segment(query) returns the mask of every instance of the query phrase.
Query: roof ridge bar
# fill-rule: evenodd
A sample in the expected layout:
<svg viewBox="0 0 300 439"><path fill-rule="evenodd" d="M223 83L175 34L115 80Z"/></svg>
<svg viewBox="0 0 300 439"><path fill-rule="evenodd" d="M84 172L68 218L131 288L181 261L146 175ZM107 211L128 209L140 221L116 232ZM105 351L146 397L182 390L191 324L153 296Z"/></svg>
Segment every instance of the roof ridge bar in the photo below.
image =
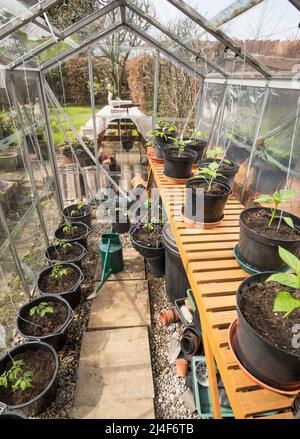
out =
<svg viewBox="0 0 300 439"><path fill-rule="evenodd" d="M114 0L113 2L107 5L99 10L94 12L75 23L70 26L61 32L61 36L60 41L62 41L76 32L82 28L98 19L107 14L115 9L119 6L118 0ZM54 38L44 44L32 50L9 64L7 68L14 69L25 62L33 57L38 55L49 48L55 45L56 41L55 42Z"/></svg>
<svg viewBox="0 0 300 439"><path fill-rule="evenodd" d="M236 46L235 42L221 30L216 28L206 19L193 8L187 4L182 0L166 0L174 6L189 18L212 35L221 42L227 47L241 57L243 59L244 57L248 64L252 66L256 70L261 73L264 77L268 78L272 77L272 71L262 63L249 53L241 47Z"/></svg>
<svg viewBox="0 0 300 439"><path fill-rule="evenodd" d="M225 71L218 66L214 63L206 59L200 52L186 44L171 31L165 26L158 22L158 21L142 11L142 10L131 3L126 2L126 6L142 18L155 27L159 30L178 44L188 51L197 58L198 58L202 61L207 63L211 68L221 74L225 78L229 77L228 76Z"/></svg>
<svg viewBox="0 0 300 439"><path fill-rule="evenodd" d="M159 42L154 39L149 35L140 29L136 26L132 24L127 22L125 26L125 27L129 28L132 32L136 34L143 40L147 42L152 46L159 50L163 53L169 58L170 58L176 63L182 66L184 69L189 71L189 73L195 75L204 79L205 77L203 74L195 70L191 64L186 61L179 58L174 54L162 46Z"/></svg>
<svg viewBox="0 0 300 439"><path fill-rule="evenodd" d="M47 62L41 66L41 70L43 74L49 70L53 69L57 65L61 62L66 60L66 59L71 57L77 53L83 51L85 48L94 43L98 40L103 39L111 33L117 30L123 26L121 22L112 26L111 26L104 30L93 33L90 37L83 41L82 43L78 48L68 49L64 51L54 58Z"/></svg>
<svg viewBox="0 0 300 439"><path fill-rule="evenodd" d="M124 0L119 0L119 4L120 8L121 18L122 24L126 24L126 10L125 5L126 7L126 1Z"/></svg>
<svg viewBox="0 0 300 439"><path fill-rule="evenodd" d="M26 24L32 21L37 17L41 15L53 6L54 6L58 3L62 2L62 0L42 0L27 10L22 17L17 16L5 24L0 28L0 39L4 38L10 34L14 32Z"/></svg>

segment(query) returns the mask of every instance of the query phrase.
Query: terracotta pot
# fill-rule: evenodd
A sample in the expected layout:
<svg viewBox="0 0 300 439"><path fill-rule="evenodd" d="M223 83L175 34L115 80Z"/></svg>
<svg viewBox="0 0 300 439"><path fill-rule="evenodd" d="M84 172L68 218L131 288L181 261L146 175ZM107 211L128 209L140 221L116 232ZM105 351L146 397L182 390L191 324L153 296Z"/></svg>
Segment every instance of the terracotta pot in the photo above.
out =
<svg viewBox="0 0 300 439"><path fill-rule="evenodd" d="M170 309L168 310L164 310L160 312L160 319L162 324L165 325L165 326L175 322L179 321L179 317L175 309Z"/></svg>
<svg viewBox="0 0 300 439"><path fill-rule="evenodd" d="M177 376L181 378L185 378L186 377L188 373L189 363L186 359L182 358L177 358L176 362Z"/></svg>

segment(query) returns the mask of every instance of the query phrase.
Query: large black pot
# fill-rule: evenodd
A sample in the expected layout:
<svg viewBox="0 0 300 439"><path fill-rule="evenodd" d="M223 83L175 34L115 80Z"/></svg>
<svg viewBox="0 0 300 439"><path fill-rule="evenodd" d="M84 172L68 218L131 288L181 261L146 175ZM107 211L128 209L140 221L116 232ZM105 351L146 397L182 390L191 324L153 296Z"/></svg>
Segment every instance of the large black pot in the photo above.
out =
<svg viewBox="0 0 300 439"><path fill-rule="evenodd" d="M223 183L218 180L218 184L223 187L227 191L223 194L213 194L204 192L204 212L197 212L197 205L202 206L201 202L201 198L197 198L201 196L193 185L204 179L200 177L189 180L186 184L186 189L192 189L192 197L186 196L185 215L190 219L200 222L209 223L215 223L223 219L223 215L224 209L228 198L231 192L231 188L227 185Z"/></svg>
<svg viewBox="0 0 300 439"><path fill-rule="evenodd" d="M78 242L88 250L88 244L87 239L91 231L90 227L85 224L86 223L76 222L70 222L69 224L76 226L77 225L83 226L85 230L81 235L75 238L71 239L65 239L59 238L59 232L63 230L63 229L66 224L64 224L57 229L54 233L55 239L62 242L68 242L73 243Z"/></svg>
<svg viewBox="0 0 300 439"><path fill-rule="evenodd" d="M162 234L163 243L166 250L165 253L165 268L166 280L165 285L166 291L170 299L174 302L178 299L182 298L190 287L189 283L178 249L175 239L172 232L170 224L166 224L163 229Z"/></svg>
<svg viewBox="0 0 300 439"><path fill-rule="evenodd" d="M145 258L149 268L150 272L157 277L162 277L165 273L165 249L163 246L158 248L148 247L144 246L139 242L136 241L133 235L135 230L137 226L135 225L130 229L129 234L131 242L134 248Z"/></svg>
<svg viewBox="0 0 300 439"><path fill-rule="evenodd" d="M91 227L91 207L88 205L84 205L82 209L85 213L81 216L73 216L72 217L71 212L75 210L77 206L77 204L73 204L64 208L63 213L64 219L68 222L80 222L85 224L89 227Z"/></svg>
<svg viewBox="0 0 300 439"><path fill-rule="evenodd" d="M207 141L199 139L200 140L194 139L196 140L191 140L186 146L186 148L190 149L196 152L197 154L197 156L195 158L194 163L197 163L203 158L205 150L207 146ZM188 139L183 139L186 140L190 140Z"/></svg>
<svg viewBox="0 0 300 439"><path fill-rule="evenodd" d="M191 177L192 173L192 168L197 154L198 153L188 148L187 148L179 155L173 155L178 153L178 147L171 146L163 149L164 163L164 174L168 177L178 179L187 179Z"/></svg>
<svg viewBox="0 0 300 439"><path fill-rule="evenodd" d="M289 268L280 257L278 253L278 247L280 246L299 257L300 255L300 239L296 240L283 240L264 236L250 229L244 222L245 217L248 213L263 210L271 213L271 209L262 207L246 208L240 215L240 234L238 248L239 257L246 263L254 267L260 271L265 271L269 270L278 271L283 271ZM300 218L287 212L283 212L283 216L288 216L292 218L295 226L300 227Z"/></svg>
<svg viewBox="0 0 300 439"><path fill-rule="evenodd" d="M225 184L231 188L232 190L233 186L235 177L239 170L239 166L237 163L233 163L233 167L232 170L228 171L218 171L224 176L222 177L218 177L217 180ZM207 159L203 159L198 162L198 164L199 168L208 167L211 163L215 162L220 163L221 161L222 160Z"/></svg>
<svg viewBox="0 0 300 439"><path fill-rule="evenodd" d="M73 268L78 271L79 275L79 279L73 287L67 291L59 294L54 294L63 297L70 305L73 309L77 307L80 301L81 297L81 285L84 279L83 273L78 266L72 263L62 263L63 267L67 268L71 266ZM41 282L44 277L50 273L53 267L49 267L40 272L37 281L37 289L39 293L43 296L48 296L49 294L48 292L44 292L41 288Z"/></svg>
<svg viewBox="0 0 300 439"><path fill-rule="evenodd" d="M80 249L81 253L75 258L71 260L66 260L62 261L58 259L55 255L55 250L60 247L57 245L53 245L48 247L45 253L45 259L48 261L49 265L53 265L59 262L73 263L77 265L80 269L82 266L82 262L83 258L87 255L87 251L85 247L83 247L80 243L76 242L73 242L72 245L77 247Z"/></svg>
<svg viewBox="0 0 300 439"><path fill-rule="evenodd" d="M61 297L57 295L44 295L46 296L39 297L31 301L20 308L16 323L18 331L22 336L30 341L36 340L38 339L44 342L49 344L57 350L61 349L64 344L65 344L67 336L67 330L72 318L73 314L72 310L69 304L66 300ZM39 337L30 335L25 331L24 324L24 320L31 308L38 305L43 302L51 302L61 303L64 305L67 311L67 317L60 327L53 333Z"/></svg>
<svg viewBox="0 0 300 439"><path fill-rule="evenodd" d="M29 350L36 350L45 349L51 353L56 364L54 373L52 378L47 387L41 393L31 400L25 403L19 405L13 406L8 405L6 406L8 410L17 411L21 410L25 415L30 416L34 416L43 411L48 407L53 400L56 393L57 377L59 362L57 354L53 347L48 344L38 341L40 342L34 342L26 343L22 345L16 347L11 350L4 356L0 360L0 375L3 373L7 365L15 355L20 354ZM0 403L2 402L0 395Z"/></svg>
<svg viewBox="0 0 300 439"><path fill-rule="evenodd" d="M281 390L291 391L299 389L300 385L300 356L285 351L273 345L254 330L244 317L240 308L241 300L244 292L253 284L265 281L273 272L266 272L249 277L243 281L238 290L237 297L237 313L238 317L237 334L235 349L239 360L248 371L256 378L260 381L274 388Z"/></svg>

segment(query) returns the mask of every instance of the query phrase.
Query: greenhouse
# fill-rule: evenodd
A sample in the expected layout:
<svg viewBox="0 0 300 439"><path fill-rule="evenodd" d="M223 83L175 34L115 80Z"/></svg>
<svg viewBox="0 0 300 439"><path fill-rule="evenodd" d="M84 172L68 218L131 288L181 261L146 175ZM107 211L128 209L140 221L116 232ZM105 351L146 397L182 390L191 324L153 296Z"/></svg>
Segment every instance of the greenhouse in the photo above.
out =
<svg viewBox="0 0 300 439"><path fill-rule="evenodd" d="M240 419L300 419L300 0L0 0L0 419L127 419L194 420L231 418Z"/></svg>

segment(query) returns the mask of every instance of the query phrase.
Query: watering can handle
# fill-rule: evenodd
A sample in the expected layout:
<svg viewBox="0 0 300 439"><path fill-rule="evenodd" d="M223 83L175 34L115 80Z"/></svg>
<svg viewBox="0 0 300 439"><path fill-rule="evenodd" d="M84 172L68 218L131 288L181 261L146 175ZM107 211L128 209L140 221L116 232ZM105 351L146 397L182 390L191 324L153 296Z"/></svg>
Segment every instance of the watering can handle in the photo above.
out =
<svg viewBox="0 0 300 439"><path fill-rule="evenodd" d="M100 282L95 292L91 294L88 298L88 299L92 299L95 298L100 290L101 289L108 278L112 273L112 269L110 268L106 273L106 269L108 261L110 247L111 243L111 239L108 240L107 248L103 265L102 269L102 273Z"/></svg>

